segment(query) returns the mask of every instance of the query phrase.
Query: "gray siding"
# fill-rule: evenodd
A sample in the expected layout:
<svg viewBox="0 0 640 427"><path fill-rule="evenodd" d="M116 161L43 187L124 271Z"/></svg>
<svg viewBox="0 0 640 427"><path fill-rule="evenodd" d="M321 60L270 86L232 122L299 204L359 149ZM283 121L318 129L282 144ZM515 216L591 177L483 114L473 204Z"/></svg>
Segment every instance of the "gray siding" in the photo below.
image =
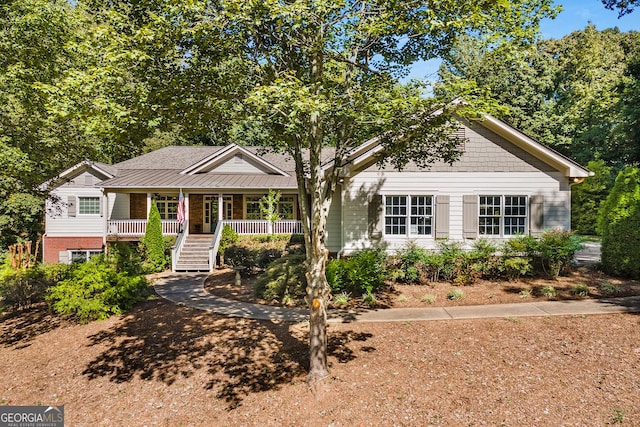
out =
<svg viewBox="0 0 640 427"><path fill-rule="evenodd" d="M347 253L373 244L367 229L370 214L368 204L374 194L389 195L420 195L449 196L449 239L469 243L463 229L464 206L463 201L465 195L475 197L482 195L527 195L532 201L535 196L544 197L543 214L543 229L561 228L570 229L570 189L562 183L566 180L560 173L550 174L542 172L492 173L396 172L363 172L350 179L343 199L344 235L344 248ZM402 236L387 236L382 234L383 243L390 252L406 245L410 237ZM428 237L415 237L411 236L411 240L422 246L429 248L437 248L436 236Z"/></svg>

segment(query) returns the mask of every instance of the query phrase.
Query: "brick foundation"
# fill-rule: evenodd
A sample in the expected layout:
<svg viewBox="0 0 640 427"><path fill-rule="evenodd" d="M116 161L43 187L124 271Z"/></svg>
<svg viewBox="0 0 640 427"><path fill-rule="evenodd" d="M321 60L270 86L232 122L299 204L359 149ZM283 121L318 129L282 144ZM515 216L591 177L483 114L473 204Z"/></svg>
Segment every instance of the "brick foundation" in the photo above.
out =
<svg viewBox="0 0 640 427"><path fill-rule="evenodd" d="M103 250L103 238L99 236L85 236L63 237L55 237L43 236L43 262L51 264L59 262L59 252L74 249L82 249Z"/></svg>

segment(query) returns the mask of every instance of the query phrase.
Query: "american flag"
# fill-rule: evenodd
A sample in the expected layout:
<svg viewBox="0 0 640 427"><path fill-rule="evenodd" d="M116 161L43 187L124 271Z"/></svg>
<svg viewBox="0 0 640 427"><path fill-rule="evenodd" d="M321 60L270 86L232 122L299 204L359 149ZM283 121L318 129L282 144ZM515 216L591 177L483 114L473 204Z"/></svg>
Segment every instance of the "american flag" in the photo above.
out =
<svg viewBox="0 0 640 427"><path fill-rule="evenodd" d="M177 215L177 220L179 224L184 224L185 220L184 197L183 196L182 189L180 189L178 204Z"/></svg>

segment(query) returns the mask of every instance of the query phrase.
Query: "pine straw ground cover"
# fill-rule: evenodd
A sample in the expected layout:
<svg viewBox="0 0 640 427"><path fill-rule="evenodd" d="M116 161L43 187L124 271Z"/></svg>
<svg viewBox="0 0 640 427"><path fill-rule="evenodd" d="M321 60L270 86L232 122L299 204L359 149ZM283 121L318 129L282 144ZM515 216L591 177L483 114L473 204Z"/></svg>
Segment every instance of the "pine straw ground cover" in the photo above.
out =
<svg viewBox="0 0 640 427"><path fill-rule="evenodd" d="M329 325L330 377L321 385L311 388L305 382L307 325L233 319L176 305L156 297L137 305L129 314L83 325L57 320L43 305L27 311L1 314L0 365L0 400L7 405L65 405L66 426L446 426L569 426L640 425L640 374L640 316L632 314L390 323L349 323ZM452 301L438 295L434 304L504 301L494 285L475 294L470 286L461 288L467 294L464 300ZM425 304L404 288L389 292L388 304ZM507 290L505 294L522 301L518 289ZM525 282L511 286L529 286Z"/></svg>

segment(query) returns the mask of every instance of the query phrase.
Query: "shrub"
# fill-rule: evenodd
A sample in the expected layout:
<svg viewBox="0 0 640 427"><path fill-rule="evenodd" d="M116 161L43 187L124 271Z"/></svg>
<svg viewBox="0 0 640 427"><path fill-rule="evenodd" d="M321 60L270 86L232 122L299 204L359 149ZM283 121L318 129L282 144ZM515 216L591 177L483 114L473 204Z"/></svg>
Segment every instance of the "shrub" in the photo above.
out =
<svg viewBox="0 0 640 427"><path fill-rule="evenodd" d="M619 173L612 190L603 205L599 219L599 229L602 234L601 261L603 270L610 274L632 278L640 278L640 168L627 168Z"/></svg>
<svg viewBox="0 0 640 427"><path fill-rule="evenodd" d="M399 267L403 274L400 276L403 282L408 283L418 283L421 281L419 266L422 265L427 257L427 252L422 248L411 241L406 247L398 251L397 256Z"/></svg>
<svg viewBox="0 0 640 427"><path fill-rule="evenodd" d="M575 252L582 248L581 238L570 231L558 230L552 230L544 233L538 238L531 236L526 236L513 239L509 243L509 248L516 252L524 253L533 260L535 260L537 265L549 279L555 279L569 265L575 254Z"/></svg>
<svg viewBox="0 0 640 427"><path fill-rule="evenodd" d="M265 269L273 262L281 257L286 253L290 253L287 248L291 247L298 254L297 246L290 246L292 235L258 235L256 236L238 236L238 239L227 247L224 252L224 258L231 266L241 266L254 267L260 269ZM300 252L304 254L304 250Z"/></svg>
<svg viewBox="0 0 640 427"><path fill-rule="evenodd" d="M572 295L583 296L588 296L589 294L589 289L588 285L580 283L575 285L574 285L571 290Z"/></svg>
<svg viewBox="0 0 640 427"><path fill-rule="evenodd" d="M165 252L165 246L162 231L161 216L154 200L151 206L147 223L145 235L141 239L140 243L144 254L143 267L145 271L150 273L163 271L166 267L168 262Z"/></svg>
<svg viewBox="0 0 640 427"><path fill-rule="evenodd" d="M343 258L338 259L333 259L328 262L325 269L326 278L329 285L333 293L339 292L345 290L345 284L347 272L347 260Z"/></svg>
<svg viewBox="0 0 640 427"><path fill-rule="evenodd" d="M459 258L465 255L458 242L450 242L444 241L439 243L440 254L442 257L442 266L440 274L441 279L448 281L451 281L455 279L458 273L460 266Z"/></svg>
<svg viewBox="0 0 640 427"><path fill-rule="evenodd" d="M619 295L621 292L620 287L616 285L609 282L604 282L600 284L600 289L603 295L611 296L614 295Z"/></svg>
<svg viewBox="0 0 640 427"><path fill-rule="evenodd" d="M425 303L430 304L434 303L436 300L436 296L432 294L426 294L421 297L421 301Z"/></svg>
<svg viewBox="0 0 640 427"><path fill-rule="evenodd" d="M89 262L78 265L72 271L69 278L61 281L50 288L46 298L51 304L54 311L64 316L75 318L83 322L107 318L113 314L118 314L131 308L134 303L146 297L148 290L147 282L143 276L132 276L125 272L118 272L114 266L105 262L105 258L101 256L91 258Z"/></svg>
<svg viewBox="0 0 640 427"><path fill-rule="evenodd" d="M31 268L25 268L13 269L10 264L5 264L0 270L0 296L3 306L20 309L25 308L37 303L44 301L45 295L49 287L62 278L66 277L72 266L63 264L54 264L45 266L41 264Z"/></svg>
<svg viewBox="0 0 640 427"><path fill-rule="evenodd" d="M333 292L344 290L360 294L371 293L375 292L384 282L384 263L385 255L383 251L378 249L367 249L355 253L347 258L331 260L327 265L326 270L327 281Z"/></svg>
<svg viewBox="0 0 640 427"><path fill-rule="evenodd" d="M350 298L350 294L346 292L341 292L341 293L334 295L333 300L334 304L338 306L343 306L347 304L348 304Z"/></svg>
<svg viewBox="0 0 640 427"><path fill-rule="evenodd" d="M501 276L510 281L515 280L532 272L533 268L532 267L530 258L526 257L504 255L500 259L498 267L498 270Z"/></svg>
<svg viewBox="0 0 640 427"><path fill-rule="evenodd" d="M447 294L447 298L450 300L460 300L465 298L465 295L463 291L459 289L453 289Z"/></svg>
<svg viewBox="0 0 640 427"><path fill-rule="evenodd" d="M255 288L257 295L269 301L274 300L282 301L285 296L293 297L295 299L305 298L306 293L305 262L306 258L302 255L291 255L281 258L275 261L257 278Z"/></svg>
<svg viewBox="0 0 640 427"><path fill-rule="evenodd" d="M110 263L114 265L117 271L126 272L132 275L140 275L144 273L140 253L131 243L133 242L112 242L114 243L109 243L107 251L107 256Z"/></svg>
<svg viewBox="0 0 640 427"><path fill-rule="evenodd" d="M228 224L225 224L223 228L221 234L220 240L218 248L218 254L220 257L220 264L224 265L225 256L226 256L225 252L227 248L234 244L238 241L239 237L238 233ZM232 265L247 265L245 264L234 264L232 261Z"/></svg>
<svg viewBox="0 0 640 427"><path fill-rule="evenodd" d="M551 298L551 297L555 297L557 295L557 291L554 286L548 285L547 286L543 286L540 290L540 295Z"/></svg>
<svg viewBox="0 0 640 427"><path fill-rule="evenodd" d="M587 168L596 174L579 185L572 187L571 194L571 228L581 235L593 235L597 234L598 215L601 206L613 186L615 177L612 172L612 167L606 165L603 160L594 160L587 163Z"/></svg>

